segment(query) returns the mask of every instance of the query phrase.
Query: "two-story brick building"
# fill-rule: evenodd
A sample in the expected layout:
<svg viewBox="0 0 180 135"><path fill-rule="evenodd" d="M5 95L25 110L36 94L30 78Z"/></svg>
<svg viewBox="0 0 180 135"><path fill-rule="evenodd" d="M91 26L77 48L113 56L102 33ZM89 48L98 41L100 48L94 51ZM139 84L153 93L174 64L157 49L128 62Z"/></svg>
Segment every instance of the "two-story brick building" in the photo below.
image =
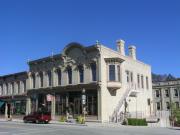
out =
<svg viewBox="0 0 180 135"><path fill-rule="evenodd" d="M125 55L125 42L122 40L117 40L117 49L116 51L106 47L99 43L86 47L78 43L71 43L67 45L61 53L56 55L27 62L29 66L29 71L0 77L0 98L5 104L1 106L1 111L3 114L3 109L7 117L9 113L14 115L13 108L17 109L15 100L18 100L21 105L20 112L28 114L32 112L37 111L43 107L46 107L48 111L50 111L53 118L57 116L69 114L73 116L81 115L85 109L86 113L87 119L96 120L103 122L121 122L123 113L126 111L129 117L145 118L150 116L153 111L152 98L152 91L151 70L150 66L136 59L136 50L135 46L129 46L129 55Z"/></svg>

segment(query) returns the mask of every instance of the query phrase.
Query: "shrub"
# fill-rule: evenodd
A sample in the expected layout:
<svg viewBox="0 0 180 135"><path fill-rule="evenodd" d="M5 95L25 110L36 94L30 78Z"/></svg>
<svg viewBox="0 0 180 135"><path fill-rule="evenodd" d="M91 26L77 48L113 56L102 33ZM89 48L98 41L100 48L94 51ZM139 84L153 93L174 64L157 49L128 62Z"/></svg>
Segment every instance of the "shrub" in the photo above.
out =
<svg viewBox="0 0 180 135"><path fill-rule="evenodd" d="M146 119L140 119L132 118L128 118L128 125L137 126L147 126L147 124Z"/></svg>
<svg viewBox="0 0 180 135"><path fill-rule="evenodd" d="M66 122L67 120L66 116L60 116L60 120L58 121L62 122Z"/></svg>
<svg viewBox="0 0 180 135"><path fill-rule="evenodd" d="M76 119L76 122L80 124L85 124L85 120L84 117L80 116L79 115Z"/></svg>
<svg viewBox="0 0 180 135"><path fill-rule="evenodd" d="M124 119L122 123L122 125L128 125L128 120L126 119Z"/></svg>

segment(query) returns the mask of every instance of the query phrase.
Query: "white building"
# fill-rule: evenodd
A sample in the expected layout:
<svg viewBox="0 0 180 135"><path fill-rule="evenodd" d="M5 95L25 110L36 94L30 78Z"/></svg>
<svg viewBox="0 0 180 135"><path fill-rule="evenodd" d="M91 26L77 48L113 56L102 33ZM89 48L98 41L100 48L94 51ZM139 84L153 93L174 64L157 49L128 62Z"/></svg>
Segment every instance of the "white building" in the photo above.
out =
<svg viewBox="0 0 180 135"><path fill-rule="evenodd" d="M74 117L83 113L83 109L85 108L87 112L87 120L97 120L103 122L121 122L125 110L129 117L142 118L146 118L150 116L153 111L152 98L151 66L137 60L136 55L136 46L129 46L129 55L125 55L125 45L123 40L117 40L117 50L113 50L104 46L104 45L98 43L89 47L85 47L78 43L69 43L60 54L28 62L30 70L27 72L26 87L27 90L23 90L26 96L26 114L37 110L43 106L46 106L49 111L50 111L54 119L56 116L65 115L68 113ZM6 83L11 83L6 78L9 76L0 77L0 88L0 99L6 101L10 107L12 103L11 100L5 91L4 87ZM127 107L124 107L126 103Z"/></svg>

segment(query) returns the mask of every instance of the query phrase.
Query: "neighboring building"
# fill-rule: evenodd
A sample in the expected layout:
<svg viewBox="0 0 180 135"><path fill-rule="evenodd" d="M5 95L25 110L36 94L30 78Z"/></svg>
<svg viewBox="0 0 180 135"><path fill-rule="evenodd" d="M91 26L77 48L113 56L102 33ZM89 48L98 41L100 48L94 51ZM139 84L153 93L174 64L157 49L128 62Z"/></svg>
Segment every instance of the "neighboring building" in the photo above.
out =
<svg viewBox="0 0 180 135"><path fill-rule="evenodd" d="M0 100L7 102L6 106L5 108L5 104L0 104L0 114L1 114L5 113L6 115L11 113L12 114L17 115L21 115L26 113L26 108L27 90L26 86L27 82L27 72L21 72L19 73L13 74L2 76L4 77L0 77Z"/></svg>
<svg viewBox="0 0 180 135"><path fill-rule="evenodd" d="M170 109L171 104L174 103L177 109L178 108L180 107L180 79L175 79L177 80L168 81L158 82L154 82L153 85L153 94L154 108L155 112L160 111L169 111Z"/></svg>
<svg viewBox="0 0 180 135"><path fill-rule="evenodd" d="M59 54L44 58L28 62L29 66L29 72L23 72L21 78L21 73L0 77L0 100L7 101L4 106L6 115L9 109L12 111L12 106L14 106L17 97L18 102L23 104L21 110L22 114L24 114L24 104L26 104L26 114L36 111L44 107L51 112L52 117L63 115L69 114L73 116L82 115L84 108L87 113L87 119L92 119L104 122L108 122L110 121L117 122L122 120L123 112L126 111L129 117L145 118L150 116L153 111L152 98L152 91L151 68L149 65L143 63L136 59L136 50L135 46L129 46L129 55L125 55L125 48L123 40L117 40L117 52L98 43L89 47L85 47L78 43L69 43L64 49L61 54ZM16 86L19 81L20 86ZM14 84L12 89L10 84ZM22 97L20 101L18 97ZM128 106L125 107L126 102Z"/></svg>

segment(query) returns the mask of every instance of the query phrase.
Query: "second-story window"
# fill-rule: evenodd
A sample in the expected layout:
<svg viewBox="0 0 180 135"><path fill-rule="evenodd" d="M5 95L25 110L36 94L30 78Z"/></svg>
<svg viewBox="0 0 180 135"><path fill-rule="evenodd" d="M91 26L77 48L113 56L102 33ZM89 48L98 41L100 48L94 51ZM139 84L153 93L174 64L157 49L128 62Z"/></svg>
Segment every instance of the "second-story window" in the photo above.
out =
<svg viewBox="0 0 180 135"><path fill-rule="evenodd" d="M176 89L174 89L174 96L177 97L178 97L178 90Z"/></svg>
<svg viewBox="0 0 180 135"><path fill-rule="evenodd" d="M36 83L34 82L36 82L35 78L35 74L32 74L32 88L35 88Z"/></svg>
<svg viewBox="0 0 180 135"><path fill-rule="evenodd" d="M3 95L3 89L1 84L0 87L0 95Z"/></svg>
<svg viewBox="0 0 180 135"><path fill-rule="evenodd" d="M127 82L128 84L130 82L129 73L130 75L129 71L126 71L126 74Z"/></svg>
<svg viewBox="0 0 180 135"><path fill-rule="evenodd" d="M5 84L6 88L5 94L9 94L8 90L9 92L8 88L9 89L8 87L8 83Z"/></svg>
<svg viewBox="0 0 180 135"><path fill-rule="evenodd" d="M115 72L115 65L109 65L109 81L116 81Z"/></svg>
<svg viewBox="0 0 180 135"><path fill-rule="evenodd" d="M165 96L168 97L169 97L169 90L167 88L165 91Z"/></svg>
<svg viewBox="0 0 180 135"><path fill-rule="evenodd" d="M156 90L156 97L160 97L160 90Z"/></svg>
<svg viewBox="0 0 180 135"><path fill-rule="evenodd" d="M92 63L90 64L91 68L91 71L92 81L96 81L96 63Z"/></svg>
<svg viewBox="0 0 180 135"><path fill-rule="evenodd" d="M84 69L82 65L80 65L78 66L79 74L79 82L82 83L84 82Z"/></svg>
<svg viewBox="0 0 180 135"><path fill-rule="evenodd" d="M161 108L160 102L157 102L156 105L157 110L160 110Z"/></svg>
<svg viewBox="0 0 180 135"><path fill-rule="evenodd" d="M12 82L11 85L12 94L16 93L15 92L14 86L14 82Z"/></svg>
<svg viewBox="0 0 180 135"><path fill-rule="evenodd" d="M138 73L137 78L138 89L139 87L140 89L140 75Z"/></svg>
<svg viewBox="0 0 180 135"><path fill-rule="evenodd" d="M149 81L147 76L146 78L146 88L148 91L149 87Z"/></svg>
<svg viewBox="0 0 180 135"><path fill-rule="evenodd" d="M117 66L118 74L118 81L120 82L121 81L120 72L120 65Z"/></svg>
<svg viewBox="0 0 180 135"><path fill-rule="evenodd" d="M44 76L43 78L43 72L40 72L39 75L40 83L40 87L43 87L43 80Z"/></svg>
<svg viewBox="0 0 180 135"><path fill-rule="evenodd" d="M141 87L143 90L144 86L144 78L142 74L141 76Z"/></svg>
<svg viewBox="0 0 180 135"><path fill-rule="evenodd" d="M168 102L166 102L166 109L169 110L170 108L170 103Z"/></svg>
<svg viewBox="0 0 180 135"><path fill-rule="evenodd" d="M68 79L68 84L72 84L72 68L71 67L67 67Z"/></svg>
<svg viewBox="0 0 180 135"><path fill-rule="evenodd" d="M12 87L12 83L10 83L10 93L11 95L13 90Z"/></svg>
<svg viewBox="0 0 180 135"><path fill-rule="evenodd" d="M51 71L49 71L47 72L48 80L48 86L52 86L52 76Z"/></svg>
<svg viewBox="0 0 180 135"><path fill-rule="evenodd" d="M61 85L61 78L62 74L61 73L61 69L57 69L56 74L57 72L58 85Z"/></svg>
<svg viewBox="0 0 180 135"><path fill-rule="evenodd" d="M133 72L130 73L131 83L133 83Z"/></svg>
<svg viewBox="0 0 180 135"><path fill-rule="evenodd" d="M19 95L20 91L20 81L18 81L17 84L17 90L18 90L17 92Z"/></svg>
<svg viewBox="0 0 180 135"><path fill-rule="evenodd" d="M26 80L24 80L23 83L23 92L26 92Z"/></svg>

